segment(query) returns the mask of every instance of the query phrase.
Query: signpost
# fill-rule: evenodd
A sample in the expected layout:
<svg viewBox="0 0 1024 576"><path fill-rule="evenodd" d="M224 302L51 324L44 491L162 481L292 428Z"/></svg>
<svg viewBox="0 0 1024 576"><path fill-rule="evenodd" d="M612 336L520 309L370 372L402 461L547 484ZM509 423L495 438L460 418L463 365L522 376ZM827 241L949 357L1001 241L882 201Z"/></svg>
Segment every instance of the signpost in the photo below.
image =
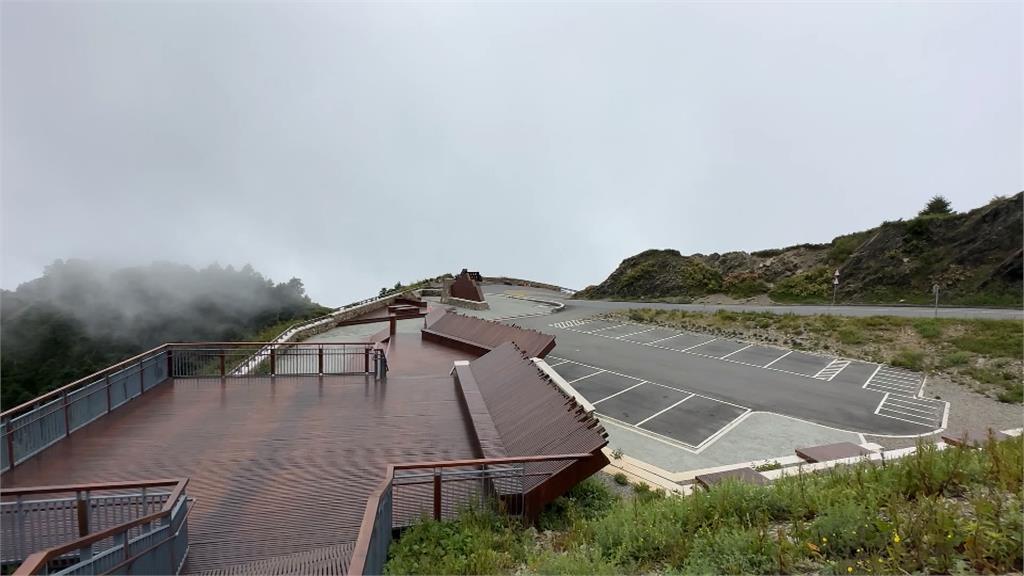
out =
<svg viewBox="0 0 1024 576"><path fill-rule="evenodd" d="M836 270L833 277L833 291L832 306L835 306L836 300L837 291L839 283L839 277L840 273L838 268Z"/></svg>
<svg viewBox="0 0 1024 576"><path fill-rule="evenodd" d="M932 290L934 297L934 317L937 318L938 310L938 304L940 287L937 283L933 283Z"/></svg>

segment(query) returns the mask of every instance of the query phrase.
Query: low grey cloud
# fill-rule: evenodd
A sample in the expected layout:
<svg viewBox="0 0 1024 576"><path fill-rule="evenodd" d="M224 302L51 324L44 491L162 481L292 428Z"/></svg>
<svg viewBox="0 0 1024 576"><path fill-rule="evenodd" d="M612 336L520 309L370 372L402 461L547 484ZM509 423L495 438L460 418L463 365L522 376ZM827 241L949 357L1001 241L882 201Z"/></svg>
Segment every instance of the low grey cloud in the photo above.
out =
<svg viewBox="0 0 1024 576"><path fill-rule="evenodd" d="M165 259L193 265L249 263L278 282L301 276L312 298L333 306L375 294L380 287L466 267L578 287L600 281L621 259L647 248L675 248L685 253L759 249L817 241L916 213L929 197L940 193L965 210L1023 187L1021 5L1017 3L582 3L474 3L2 3L2 104L0 196L3 288L30 280L54 259L77 257L130 265Z"/></svg>

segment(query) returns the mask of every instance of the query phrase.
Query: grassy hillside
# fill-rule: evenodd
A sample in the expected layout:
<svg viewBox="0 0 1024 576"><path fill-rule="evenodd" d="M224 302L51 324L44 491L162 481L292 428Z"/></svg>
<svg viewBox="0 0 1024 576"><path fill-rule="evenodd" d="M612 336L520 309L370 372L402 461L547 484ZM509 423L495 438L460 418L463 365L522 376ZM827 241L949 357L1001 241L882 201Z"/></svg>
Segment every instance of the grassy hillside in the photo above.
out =
<svg viewBox="0 0 1024 576"><path fill-rule="evenodd" d="M167 341L230 341L274 337L290 323L325 313L327 309L309 300L299 279L275 284L248 266L238 270L213 266L200 270L170 263L158 263L147 267L107 269L86 261L56 261L37 279L0 294L0 337L3 343L0 370L3 409L8 408Z"/></svg>
<svg viewBox="0 0 1024 576"><path fill-rule="evenodd" d="M909 318L888 316L851 317L826 315L806 315L721 311L710 313L675 310L636 309L612 314L617 318L666 326L678 329L826 353L848 358L855 358L944 375L954 381L1004 402L1024 403L1024 392L1022 348L1024 344L1024 324L1014 320Z"/></svg>
<svg viewBox="0 0 1024 576"><path fill-rule="evenodd" d="M915 455L895 461L839 467L823 473L786 477L766 487L729 483L689 496L666 496L640 488L630 498L617 498L593 479L576 487L540 520L541 533L487 513L466 513L458 523L424 521L408 530L391 546L387 574L807 574L1012 573L1021 571L1024 510L1022 495L1022 441L1017 438L987 445L981 450L954 448L938 451L933 446L921 447Z"/></svg>
<svg viewBox="0 0 1024 576"><path fill-rule="evenodd" d="M577 292L576 298L687 302L712 294L724 294L740 299L764 294L779 303L828 303L832 297L832 273L838 268L842 274L837 299L846 303L931 303L931 285L939 284L941 304L1021 306L1024 287L1022 200L1023 192L1009 198L997 198L985 206L963 213L941 213L921 215L913 219L888 222L870 230L838 237L828 244L809 244L765 251L685 256L676 250L649 250L628 258L602 283Z"/></svg>

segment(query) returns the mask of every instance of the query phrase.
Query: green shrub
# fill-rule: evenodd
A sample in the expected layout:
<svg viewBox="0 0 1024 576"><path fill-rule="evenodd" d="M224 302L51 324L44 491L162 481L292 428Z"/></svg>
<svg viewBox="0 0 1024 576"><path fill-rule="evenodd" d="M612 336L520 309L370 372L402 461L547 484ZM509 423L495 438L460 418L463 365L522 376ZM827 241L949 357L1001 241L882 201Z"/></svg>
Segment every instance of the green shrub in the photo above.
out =
<svg viewBox="0 0 1024 576"><path fill-rule="evenodd" d="M963 366L967 364L971 358L971 354L963 351L956 351L943 355L939 362L939 366L942 368L948 368L952 367Z"/></svg>
<svg viewBox="0 0 1024 576"><path fill-rule="evenodd" d="M617 500L617 496L603 483L594 477L590 477L573 487L564 495L557 498L545 507L537 521L540 528L549 530L564 529L574 521L580 519L590 519L605 513L613 504Z"/></svg>
<svg viewBox="0 0 1024 576"><path fill-rule="evenodd" d="M616 484L623 486L628 485L628 480L627 475L621 472L617 472L613 477Z"/></svg>
<svg viewBox="0 0 1024 576"><path fill-rule="evenodd" d="M780 573L1000 573L1022 571L1024 444L1020 437L998 442L990 438L978 450L951 447L941 451L921 442L915 455L883 463L864 463L782 478L767 487L728 482L689 496L653 496L614 501L608 508L567 524L564 532L532 541L532 532L488 514L468 513L455 522L441 524L427 520L409 529L392 547L387 573L438 574L499 573L580 574L643 573L757 574ZM602 500L590 486L573 496L581 501ZM640 488L638 494L657 494Z"/></svg>
<svg viewBox="0 0 1024 576"><path fill-rule="evenodd" d="M769 295L777 301L794 302L803 302L824 301L830 298L832 291L832 273L828 268L821 267L785 278L776 283Z"/></svg>
<svg viewBox="0 0 1024 576"><path fill-rule="evenodd" d="M390 548L390 558L384 571L388 574L495 574L512 572L525 560L529 539L516 522L485 511L465 511L456 522L439 522L432 520L425 520L409 528Z"/></svg>
<svg viewBox="0 0 1024 576"><path fill-rule="evenodd" d="M913 322L913 327L921 337L930 340L935 340L941 337L942 333L942 328L940 323L934 319L915 319Z"/></svg>
<svg viewBox="0 0 1024 576"><path fill-rule="evenodd" d="M890 362L893 366L906 368L917 371L924 371L924 361L925 355L923 351L904 348L899 351L891 358Z"/></svg>
<svg viewBox="0 0 1024 576"><path fill-rule="evenodd" d="M556 574L585 576L592 575L615 575L621 573L621 569L611 560L603 556L600 550L592 546L583 545L577 547L573 547L564 552L549 550L542 550L535 556L531 558L527 566L528 573L537 574Z"/></svg>
<svg viewBox="0 0 1024 576"><path fill-rule="evenodd" d="M997 399L1002 402L1007 403L1024 403L1024 383L1017 382L1007 386L1005 389L997 392Z"/></svg>
<svg viewBox="0 0 1024 576"><path fill-rule="evenodd" d="M854 345L865 343L866 339L863 331L851 326L840 328L837 332L837 337L841 344Z"/></svg>
<svg viewBox="0 0 1024 576"><path fill-rule="evenodd" d="M690 547L690 552L681 568L683 573L692 574L772 574L784 571L784 566L780 566L777 541L770 536L765 529L726 528L719 530L702 530L695 534Z"/></svg>

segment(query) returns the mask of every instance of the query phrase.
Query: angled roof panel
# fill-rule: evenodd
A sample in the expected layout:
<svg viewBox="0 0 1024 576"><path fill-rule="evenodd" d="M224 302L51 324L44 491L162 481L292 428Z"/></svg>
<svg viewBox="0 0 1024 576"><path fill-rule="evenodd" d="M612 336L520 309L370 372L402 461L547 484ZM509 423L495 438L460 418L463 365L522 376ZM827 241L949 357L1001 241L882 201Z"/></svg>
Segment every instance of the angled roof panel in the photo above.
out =
<svg viewBox="0 0 1024 576"><path fill-rule="evenodd" d="M450 312L434 312L428 314L426 321L427 326L422 331L425 338L476 351L481 354L495 349L507 342L512 342L530 357L543 357L555 347L555 336L492 321Z"/></svg>

